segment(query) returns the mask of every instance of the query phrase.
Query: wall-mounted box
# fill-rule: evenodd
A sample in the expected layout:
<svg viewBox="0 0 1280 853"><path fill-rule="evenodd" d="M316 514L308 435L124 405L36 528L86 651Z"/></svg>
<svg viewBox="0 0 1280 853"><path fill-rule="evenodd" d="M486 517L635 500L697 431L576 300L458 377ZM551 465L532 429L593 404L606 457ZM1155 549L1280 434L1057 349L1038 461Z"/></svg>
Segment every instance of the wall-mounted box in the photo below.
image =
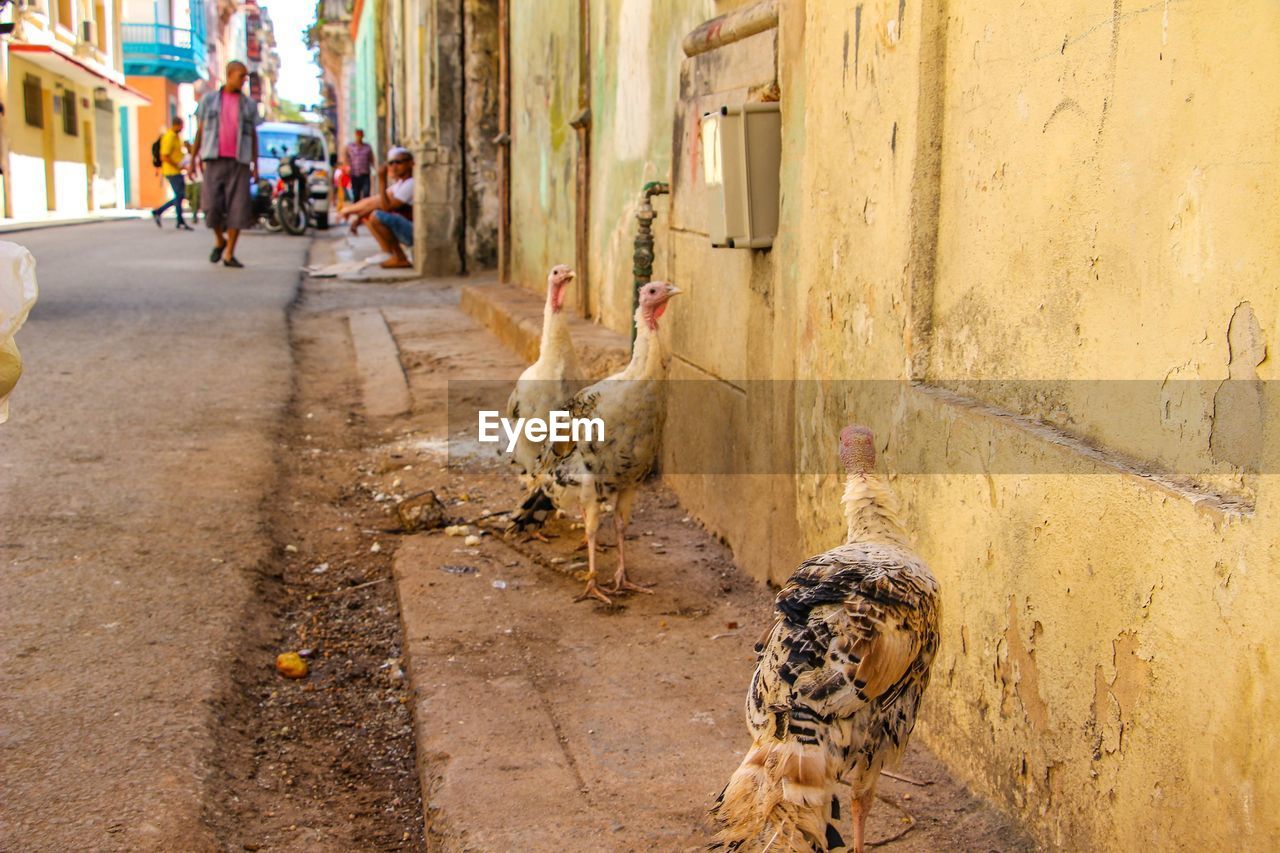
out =
<svg viewBox="0 0 1280 853"><path fill-rule="evenodd" d="M704 114L701 123L701 141L705 184L708 192L708 230L713 246L736 248L770 248L777 230L779 207L781 142L780 105L777 101L722 107L717 111Z"/></svg>

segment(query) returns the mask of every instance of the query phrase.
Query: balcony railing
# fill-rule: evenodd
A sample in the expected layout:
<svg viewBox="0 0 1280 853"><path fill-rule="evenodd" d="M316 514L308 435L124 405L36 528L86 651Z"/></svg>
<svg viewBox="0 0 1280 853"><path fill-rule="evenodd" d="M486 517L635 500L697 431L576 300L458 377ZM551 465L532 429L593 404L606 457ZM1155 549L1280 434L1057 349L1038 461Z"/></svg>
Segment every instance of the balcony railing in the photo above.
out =
<svg viewBox="0 0 1280 853"><path fill-rule="evenodd" d="M155 23L123 23L122 31L124 70L127 75L150 76L163 76L175 82L190 83L207 76L206 50L203 35L190 29Z"/></svg>

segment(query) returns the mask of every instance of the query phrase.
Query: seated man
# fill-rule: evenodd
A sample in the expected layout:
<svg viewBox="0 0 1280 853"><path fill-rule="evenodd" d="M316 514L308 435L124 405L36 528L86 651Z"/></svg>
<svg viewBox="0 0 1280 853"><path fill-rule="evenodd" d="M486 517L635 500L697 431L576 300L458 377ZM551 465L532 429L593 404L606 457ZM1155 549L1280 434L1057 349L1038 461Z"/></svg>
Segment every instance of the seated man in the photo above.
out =
<svg viewBox="0 0 1280 853"><path fill-rule="evenodd" d="M406 268L411 266L401 246L413 246L412 204L414 191L413 158L409 151L401 147L394 147L388 153L387 160L379 169L380 192L345 206L339 215L350 219L353 234L360 221L365 223L383 250L391 256L380 265L385 268Z"/></svg>

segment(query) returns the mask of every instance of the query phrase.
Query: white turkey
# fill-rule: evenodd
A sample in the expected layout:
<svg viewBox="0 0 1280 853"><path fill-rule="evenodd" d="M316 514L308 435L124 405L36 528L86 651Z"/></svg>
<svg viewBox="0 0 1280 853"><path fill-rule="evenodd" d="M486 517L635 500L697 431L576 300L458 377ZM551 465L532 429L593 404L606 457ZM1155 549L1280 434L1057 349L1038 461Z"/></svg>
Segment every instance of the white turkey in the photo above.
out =
<svg viewBox="0 0 1280 853"><path fill-rule="evenodd" d="M610 592L651 590L627 580L625 557L625 537L636 489L656 466L665 411L667 358L658 334L659 321L672 297L682 292L671 283L655 281L640 288L635 316L636 334L631 360L625 369L576 393L569 407L574 418L600 418L604 424L604 437L545 446L538 462L538 490L526 502L522 516L535 512L544 494L559 511L581 513L585 526L588 555L586 586L578 601L591 597L606 603L612 602L597 583L597 533L603 514L613 511L617 542L618 563Z"/></svg>
<svg viewBox="0 0 1280 853"><path fill-rule="evenodd" d="M505 415L512 424L520 418L535 418L547 420L552 410L565 408L574 391L573 383L578 377L577 359L564 310L565 291L575 277L575 272L566 265L556 265L547 276L547 290L538 358L522 372L508 400ZM526 491L533 490L535 483L534 471L543 444L530 440L522 429L512 453L512 462Z"/></svg>

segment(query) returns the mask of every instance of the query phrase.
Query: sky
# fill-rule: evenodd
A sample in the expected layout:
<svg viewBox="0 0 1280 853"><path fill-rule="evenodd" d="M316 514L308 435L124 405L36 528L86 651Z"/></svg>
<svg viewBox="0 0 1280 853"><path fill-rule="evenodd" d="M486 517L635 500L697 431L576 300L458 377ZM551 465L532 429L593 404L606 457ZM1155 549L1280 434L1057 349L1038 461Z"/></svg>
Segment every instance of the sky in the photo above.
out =
<svg viewBox="0 0 1280 853"><path fill-rule="evenodd" d="M270 13L274 26L281 67L278 82L278 91L281 97L302 105L315 105L319 100L318 67L314 60L314 54L307 48L304 32L315 20L316 4L313 0L273 0L259 4Z"/></svg>

